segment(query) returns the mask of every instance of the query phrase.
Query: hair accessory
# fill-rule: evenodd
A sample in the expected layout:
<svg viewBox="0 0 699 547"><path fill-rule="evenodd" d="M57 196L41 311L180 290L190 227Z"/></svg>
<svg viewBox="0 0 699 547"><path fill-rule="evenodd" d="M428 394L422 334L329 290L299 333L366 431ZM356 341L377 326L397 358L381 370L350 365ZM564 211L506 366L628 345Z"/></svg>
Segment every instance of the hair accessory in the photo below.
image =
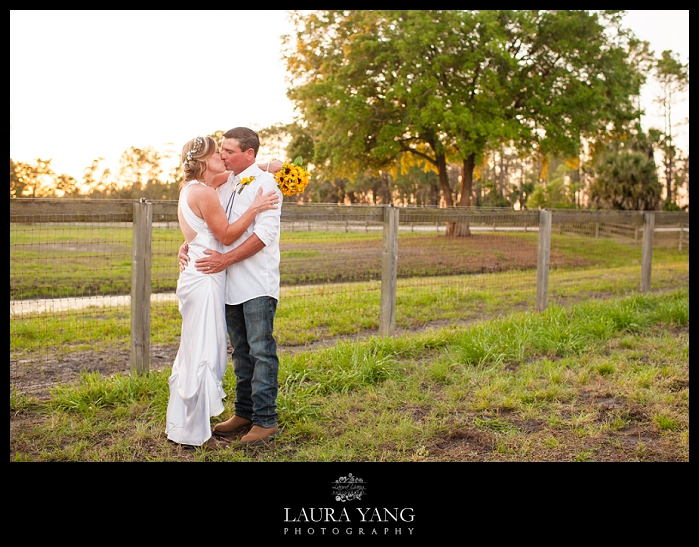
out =
<svg viewBox="0 0 699 547"><path fill-rule="evenodd" d="M191 150L186 153L185 166L193 159L193 157L201 152L204 144L204 139L199 136L194 139L194 144Z"/></svg>

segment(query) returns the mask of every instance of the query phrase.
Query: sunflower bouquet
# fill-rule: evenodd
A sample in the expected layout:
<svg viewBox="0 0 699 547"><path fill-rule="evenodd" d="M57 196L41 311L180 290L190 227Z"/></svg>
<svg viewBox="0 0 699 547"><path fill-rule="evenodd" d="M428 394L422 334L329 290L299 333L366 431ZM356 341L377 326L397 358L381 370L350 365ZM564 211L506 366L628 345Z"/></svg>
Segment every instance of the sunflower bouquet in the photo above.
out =
<svg viewBox="0 0 699 547"><path fill-rule="evenodd" d="M304 191L310 179L310 174L302 165L302 157L298 157L291 163L285 162L279 171L276 172L274 176L283 195L289 196L301 193Z"/></svg>

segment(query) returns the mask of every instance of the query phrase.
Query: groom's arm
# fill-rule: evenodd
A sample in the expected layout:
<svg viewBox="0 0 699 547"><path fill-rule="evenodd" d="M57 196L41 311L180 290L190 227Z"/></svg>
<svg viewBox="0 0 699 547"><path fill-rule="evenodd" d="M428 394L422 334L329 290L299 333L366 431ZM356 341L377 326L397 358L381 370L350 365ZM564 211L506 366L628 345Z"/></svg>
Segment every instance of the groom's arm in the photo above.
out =
<svg viewBox="0 0 699 547"><path fill-rule="evenodd" d="M255 233L240 245L224 254L210 250L203 251L208 256L195 260L195 268L202 273L216 273L224 270L231 265L242 261L252 256L264 248L265 245Z"/></svg>

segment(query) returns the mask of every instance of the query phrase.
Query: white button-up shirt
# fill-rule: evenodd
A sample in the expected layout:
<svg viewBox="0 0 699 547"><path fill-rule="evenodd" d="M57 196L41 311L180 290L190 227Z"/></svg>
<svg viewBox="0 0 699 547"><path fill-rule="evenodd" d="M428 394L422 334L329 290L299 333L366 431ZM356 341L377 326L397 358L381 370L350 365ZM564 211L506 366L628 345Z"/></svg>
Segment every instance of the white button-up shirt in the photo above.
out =
<svg viewBox="0 0 699 547"><path fill-rule="evenodd" d="M229 223L235 222L246 211L253 202L259 188L262 187L264 193L274 189L278 193L279 203L277 208L259 213L243 235L229 246L224 247L224 253L236 248L254 233L265 244L264 248L254 255L238 263L230 265L226 271L226 304L239 304L260 296L269 296L279 300L280 288L280 273L279 269L280 259L279 243L281 226L280 219L283 196L271 174L261 170L256 163L237 175L231 174L227 182L221 185L218 190L220 202L228 214ZM244 187L237 183L240 179L253 175L254 180Z"/></svg>

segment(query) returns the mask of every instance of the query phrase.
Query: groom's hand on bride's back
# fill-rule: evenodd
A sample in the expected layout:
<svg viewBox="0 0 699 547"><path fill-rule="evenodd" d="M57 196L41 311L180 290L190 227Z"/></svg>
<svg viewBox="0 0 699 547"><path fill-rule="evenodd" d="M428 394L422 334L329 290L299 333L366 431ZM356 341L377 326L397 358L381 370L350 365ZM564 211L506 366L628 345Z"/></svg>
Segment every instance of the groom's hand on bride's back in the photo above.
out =
<svg viewBox="0 0 699 547"><path fill-rule="evenodd" d="M195 261L195 267L199 272L204 273L211 274L220 272L226 269L226 265L224 262L222 253L208 249L206 249L202 252L207 256L200 258Z"/></svg>

